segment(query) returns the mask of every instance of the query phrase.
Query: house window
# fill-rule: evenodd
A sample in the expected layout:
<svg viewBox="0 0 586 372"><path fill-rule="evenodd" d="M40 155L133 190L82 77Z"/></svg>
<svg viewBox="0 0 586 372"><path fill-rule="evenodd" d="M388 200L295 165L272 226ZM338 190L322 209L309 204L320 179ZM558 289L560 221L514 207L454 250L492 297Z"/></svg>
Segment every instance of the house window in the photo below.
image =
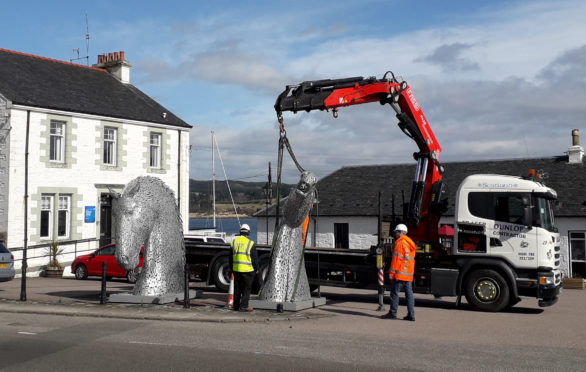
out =
<svg viewBox="0 0 586 372"><path fill-rule="evenodd" d="M109 128L105 127L104 130L103 162L105 165L109 165L116 166L116 151L117 133L117 129L113 128Z"/></svg>
<svg viewBox="0 0 586 372"><path fill-rule="evenodd" d="M58 225L57 227L58 237L65 238L69 237L70 225L70 216L71 196L65 195L67 196L59 195L58 212Z"/></svg>
<svg viewBox="0 0 586 372"><path fill-rule="evenodd" d="M349 230L348 223L334 223L334 230L335 248L349 248Z"/></svg>
<svg viewBox="0 0 586 372"><path fill-rule="evenodd" d="M50 161L63 163L65 158L65 123L57 121L51 121L50 126Z"/></svg>
<svg viewBox="0 0 586 372"><path fill-rule="evenodd" d="M53 213L53 195L41 195L41 207L40 230L40 237L46 239L52 239Z"/></svg>
<svg viewBox="0 0 586 372"><path fill-rule="evenodd" d="M586 231L570 231L569 234L570 242L571 276L576 277L586 278Z"/></svg>
<svg viewBox="0 0 586 372"><path fill-rule="evenodd" d="M161 139L162 135L159 133L150 133L150 168L161 168Z"/></svg>

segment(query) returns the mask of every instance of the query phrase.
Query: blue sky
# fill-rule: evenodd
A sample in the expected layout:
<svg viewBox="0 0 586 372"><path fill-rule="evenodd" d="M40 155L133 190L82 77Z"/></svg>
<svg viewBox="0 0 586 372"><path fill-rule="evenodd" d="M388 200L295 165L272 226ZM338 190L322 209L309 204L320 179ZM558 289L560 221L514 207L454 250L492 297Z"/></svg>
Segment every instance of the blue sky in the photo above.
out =
<svg viewBox="0 0 586 372"><path fill-rule="evenodd" d="M561 155L569 148L571 129L584 129L586 114L586 3L582 1L376 1L242 1L32 1L3 3L0 42L2 48L68 61L76 56L75 47L85 57L85 13L89 17L90 63L96 63L98 54L124 50L132 67L131 82L193 126L191 133L191 178L211 179L211 130L215 131L228 178L265 182L268 162L276 163L278 131L273 103L285 85L310 80L356 76L381 76L389 69L409 82L442 146L442 161L520 158ZM398 129L392 109L371 104L341 109L338 120L323 112L285 114L288 136L302 165L322 177L343 166L411 162L416 145ZM299 173L289 160L285 164L285 181L296 182Z"/></svg>

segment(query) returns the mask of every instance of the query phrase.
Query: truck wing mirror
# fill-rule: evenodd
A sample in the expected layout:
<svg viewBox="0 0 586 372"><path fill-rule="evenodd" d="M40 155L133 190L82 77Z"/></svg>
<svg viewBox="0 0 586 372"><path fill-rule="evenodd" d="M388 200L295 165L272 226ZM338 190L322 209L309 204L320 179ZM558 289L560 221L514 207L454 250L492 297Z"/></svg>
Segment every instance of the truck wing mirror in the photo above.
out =
<svg viewBox="0 0 586 372"><path fill-rule="evenodd" d="M530 229L532 228L532 207L530 206L526 206L524 207L523 224L524 226Z"/></svg>

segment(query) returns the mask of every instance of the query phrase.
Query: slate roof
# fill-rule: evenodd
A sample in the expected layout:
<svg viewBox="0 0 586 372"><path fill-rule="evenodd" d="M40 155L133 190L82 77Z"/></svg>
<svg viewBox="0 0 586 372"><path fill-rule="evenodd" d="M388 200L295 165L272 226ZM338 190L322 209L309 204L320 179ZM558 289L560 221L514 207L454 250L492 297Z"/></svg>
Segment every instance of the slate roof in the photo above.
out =
<svg viewBox="0 0 586 372"><path fill-rule="evenodd" d="M311 215L328 216L378 216L378 192L382 190L383 213L384 217L392 216L392 202L393 196L395 201L395 215L402 215L403 192L405 202L408 203L416 164L412 164L357 166L344 167L320 180L317 185L319 202L317 211L315 207ZM586 173L584 164L568 164L568 156L559 157L489 161L441 163L446 167L443 178L448 187L449 209L444 215L453 216L458 186L466 176L474 174L497 174L519 176L526 176L529 169L541 170L547 175L543 182L557 191L558 199L553 213L558 217L586 217ZM267 213L263 210L256 213L256 217L263 217ZM270 206L268 214L274 216L274 206Z"/></svg>
<svg viewBox="0 0 586 372"><path fill-rule="evenodd" d="M191 126L132 85L122 83L104 69L99 69L2 49L0 49L0 94L15 104L66 111L73 113L81 113L162 124L186 128L191 128ZM165 112L167 117L162 118Z"/></svg>

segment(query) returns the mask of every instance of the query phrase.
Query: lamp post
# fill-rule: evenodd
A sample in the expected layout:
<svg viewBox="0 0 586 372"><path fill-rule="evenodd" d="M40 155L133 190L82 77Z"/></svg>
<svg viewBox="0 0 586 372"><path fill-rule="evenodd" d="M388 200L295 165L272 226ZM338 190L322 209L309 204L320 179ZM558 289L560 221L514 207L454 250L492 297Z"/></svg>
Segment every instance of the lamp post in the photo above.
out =
<svg viewBox="0 0 586 372"><path fill-rule="evenodd" d="M268 225L269 227L268 218L268 210L272 200L272 185L271 166L271 162L269 162L268 165L268 177L267 182L264 187L263 190L265 196L266 206L265 210L266 224L266 243L268 246L269 240L269 232Z"/></svg>
<svg viewBox="0 0 586 372"><path fill-rule="evenodd" d="M271 183L267 182L263 188L263 192L265 197L266 205L265 211L266 223L266 243L268 246L269 238L269 232L268 228L269 224L268 219L268 210L271 202L272 196L272 190Z"/></svg>

